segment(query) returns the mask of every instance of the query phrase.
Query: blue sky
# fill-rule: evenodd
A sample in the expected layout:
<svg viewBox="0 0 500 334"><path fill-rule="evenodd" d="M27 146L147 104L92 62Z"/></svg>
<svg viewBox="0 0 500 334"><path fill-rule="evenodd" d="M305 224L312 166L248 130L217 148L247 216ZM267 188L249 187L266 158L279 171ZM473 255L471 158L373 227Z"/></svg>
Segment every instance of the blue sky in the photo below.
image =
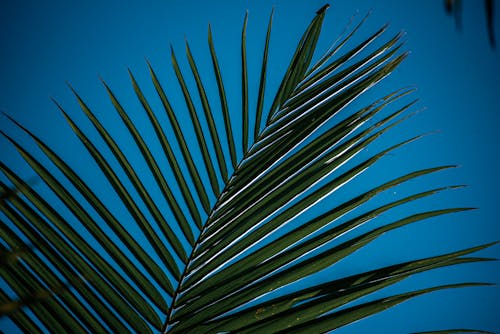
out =
<svg viewBox="0 0 500 334"><path fill-rule="evenodd" d="M323 1L203 1L187 0L182 2L99 1L83 1L79 4L61 1L25 1L14 4L0 3L0 107L50 143L73 164L82 166L82 174L90 178L94 175L81 147L48 97L53 97L81 120L76 103L65 83L70 82L105 121L111 124L116 118L98 78L102 77L118 95L124 105L135 103L126 69L130 68L144 86L149 85L145 56L149 59L164 81L174 83L174 75L170 67L169 44L173 45L185 69L184 38L188 39L203 76L210 76L211 67L206 39L207 23L211 24L230 103L236 109L240 102L239 41L244 13L249 10L247 45L250 73L250 94L256 97L258 76L266 26L270 11L276 7L271 41L269 91L274 91L301 34ZM468 188L438 196L433 204L440 206L473 206L478 210L418 224L384 237L354 256L351 262L339 265L338 274L363 268L450 251L500 239L497 214L500 179L497 169L500 157L498 128L499 124L500 68L499 53L489 48L481 1L464 1L463 30L457 33L452 18L446 15L441 1L383 1L339 0L331 3L318 47L322 51L341 33L352 15L357 22L372 8L373 13L359 35L366 36L386 22L390 23L389 36L401 30L406 31L406 47L412 54L381 86L364 96L362 106L396 88L410 85L418 88L416 95L421 99L417 107L427 109L393 132L388 142L433 130L438 132L398 152L359 181L352 189L363 189L363 182L371 182L418 168L443 164L459 164L460 168L421 181L432 186L467 184ZM391 310L341 329L338 333L400 333L409 331L455 327L474 327L500 332L500 323L494 310L500 309L500 289L496 287L481 287L437 293L408 302ZM427 282L434 284L470 280L500 283L500 270L496 262L447 269L413 278L389 291L400 291L420 286ZM0 140L1 159L19 171L26 179L33 176L5 140ZM487 257L500 257L500 248L496 246L480 254ZM180 91L174 86L170 94L174 104L180 104ZM2 116L0 129L19 134ZM500 34L500 12L496 8L496 31ZM116 125L111 131L119 134L123 129ZM216 90L209 88L208 93L215 97ZM0 326L9 326L3 318Z"/></svg>

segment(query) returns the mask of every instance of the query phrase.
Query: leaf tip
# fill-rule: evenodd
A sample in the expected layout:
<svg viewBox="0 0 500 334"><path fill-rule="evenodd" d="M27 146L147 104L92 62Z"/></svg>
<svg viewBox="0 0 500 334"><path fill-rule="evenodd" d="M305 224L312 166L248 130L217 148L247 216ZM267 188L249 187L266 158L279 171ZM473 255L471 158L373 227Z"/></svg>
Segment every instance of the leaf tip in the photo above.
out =
<svg viewBox="0 0 500 334"><path fill-rule="evenodd" d="M326 12L326 11L330 6L330 4L326 4L323 6L318 10L316 12L317 15L320 15Z"/></svg>
<svg viewBox="0 0 500 334"><path fill-rule="evenodd" d="M60 109L62 109L61 105L59 103L54 97L50 96L49 95L50 100Z"/></svg>
<svg viewBox="0 0 500 334"><path fill-rule="evenodd" d="M73 87L69 81L65 81L66 86L71 90L73 94L77 95L76 92L75 88ZM51 97L50 97L51 99L53 98Z"/></svg>
<svg viewBox="0 0 500 334"><path fill-rule="evenodd" d="M468 187L470 185L463 184L461 185L457 185L449 186L446 188L454 190L455 189L460 189Z"/></svg>

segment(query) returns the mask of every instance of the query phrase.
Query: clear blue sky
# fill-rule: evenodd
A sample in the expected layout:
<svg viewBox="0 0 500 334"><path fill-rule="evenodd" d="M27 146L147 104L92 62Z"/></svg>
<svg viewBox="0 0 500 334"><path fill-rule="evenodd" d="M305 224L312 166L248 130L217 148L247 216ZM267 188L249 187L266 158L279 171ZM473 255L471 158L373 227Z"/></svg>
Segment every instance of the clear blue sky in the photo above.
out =
<svg viewBox="0 0 500 334"><path fill-rule="evenodd" d="M73 164L82 166L82 174L89 178L93 175L81 148L49 98L54 97L74 115L79 115L76 104L65 82L69 81L105 121L117 120L97 76L103 76L124 103L138 105L133 96L126 70L129 66L142 84L149 85L144 57L148 58L165 81L173 83L174 77L170 66L169 43L173 44L184 66L184 37L188 38L203 75L210 75L210 61L206 40L207 24L211 22L230 102L234 106L239 105L239 38L245 10L249 10L248 43L250 74L250 93L256 96L258 75L266 25L272 6L276 9L270 52L270 91L274 90L300 35L324 1L240 1L117 1L36 1L0 2L0 107L50 143ZM417 257L433 255L500 239L498 215L500 179L499 174L500 54L488 45L482 1L464 0L463 30L457 33L453 20L445 14L442 0L385 1L337 0L331 2L319 46L320 50L326 48L342 31L352 15L357 13L356 21L373 8L373 13L360 35L365 36L388 21L391 26L389 35L402 30L407 31L406 48L412 51L410 57L380 88L364 96L362 106L394 88L413 85L418 88L419 106L428 108L393 133L392 141L435 129L440 132L398 152L363 179L352 189L362 189L364 181L370 182L421 167L445 164L461 164L460 168L423 181L431 187L453 184L468 184L469 188L447 193L434 199L432 204L439 206L473 206L479 210L418 224L384 237L329 273L347 273ZM394 333L455 327L473 327L500 332L500 287L481 287L439 292L413 300L386 312L341 329L337 333ZM433 284L472 280L500 283L500 269L496 262L447 269L413 278L387 291L401 291ZM0 139L1 159L28 179L33 176L5 140ZM500 257L500 248L496 246L479 254L488 257ZM19 133L1 116L0 128L12 134ZM496 33L500 34L500 11L496 8ZM1 319L0 328L10 331L8 321ZM181 93L173 87L172 97ZM119 133L124 130L117 127L114 132Z"/></svg>

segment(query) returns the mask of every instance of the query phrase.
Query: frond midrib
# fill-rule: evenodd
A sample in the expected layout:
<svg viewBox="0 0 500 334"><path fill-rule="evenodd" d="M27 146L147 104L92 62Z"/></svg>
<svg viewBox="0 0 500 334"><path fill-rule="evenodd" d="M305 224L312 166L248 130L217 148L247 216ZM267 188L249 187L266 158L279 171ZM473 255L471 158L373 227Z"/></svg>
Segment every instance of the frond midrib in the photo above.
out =
<svg viewBox="0 0 500 334"><path fill-rule="evenodd" d="M196 251L203 238L210 221L214 213L217 209L219 202L225 195L228 188L232 186L241 167L248 157L251 156L253 147L258 144L261 139L262 134L264 133L268 126L267 124L266 127L261 130L255 141L250 148L246 151L234 170L213 204L209 213L196 239L188 258L173 295L171 305L168 310L167 317L162 329L163 332L167 333L171 318L175 309L175 303L179 295L182 291L182 286L183 282L189 273L191 262L196 255Z"/></svg>

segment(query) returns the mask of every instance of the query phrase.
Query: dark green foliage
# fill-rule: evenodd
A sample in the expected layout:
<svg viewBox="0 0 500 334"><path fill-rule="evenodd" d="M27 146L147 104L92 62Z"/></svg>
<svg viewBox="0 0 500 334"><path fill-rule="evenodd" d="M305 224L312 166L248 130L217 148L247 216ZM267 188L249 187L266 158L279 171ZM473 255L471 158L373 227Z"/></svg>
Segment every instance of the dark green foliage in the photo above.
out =
<svg viewBox="0 0 500 334"><path fill-rule="evenodd" d="M120 202L130 219L123 223L95 192L95 184L86 181L39 137L12 119L39 148L38 156L12 136L2 133L73 217L67 218L32 185L2 162L0 168L9 184L0 182L0 209L7 221L1 221L1 275L17 299L0 290L1 312L26 332L39 334L41 325L55 333L117 332L219 333L317 333L333 330L423 294L443 289L481 285L472 283L436 286L360 303L338 310L343 306L415 274L448 266L489 260L468 255L491 245L485 245L436 256L400 263L346 277L334 277L310 287L268 298L266 294L332 266L385 233L433 217L464 211L470 208L431 209L411 214L353 236L349 232L390 210L459 186L433 188L363 211L360 207L377 195L406 182L454 167L440 166L394 176L390 181L372 184L370 189L341 203L332 204L320 214L310 209L393 151L421 137L410 138L367 157L366 148L409 117L415 100L396 105L414 92L410 89L392 92L377 101L344 115L347 106L393 71L408 54L402 51L401 33L383 41L386 25L348 51L343 49L361 24L314 62L313 58L327 6L320 9L302 36L277 91L268 110L264 108L272 16L268 25L260 71L255 113L249 109L249 98L246 41L247 14L244 20L241 40L242 88L242 123L234 128L222 76L210 27L207 39L215 77L211 82L201 77L192 53L186 41L187 59L196 87L189 87L172 48L171 59L185 101L201 156L199 162L152 67L148 62L151 80L164 110L154 110L130 70L132 87L154 132L142 134L108 85L102 81L113 105L138 150L147 170L136 170L124 150L124 140L113 137L72 87L75 97L105 146L103 150L60 104L56 104L71 127L111 187L115 201ZM149 177L154 181L174 218L170 220L143 181ZM216 109L205 92L207 83L217 87L223 125L215 122ZM287 228L285 232L267 242L263 240L306 211L313 214L307 221ZM159 142L169 166L162 166L148 144L151 137ZM168 134L158 115L165 112L174 132ZM144 236L131 235L127 228L135 224ZM197 110L192 95L199 95L202 110ZM241 147L235 146L235 135L240 135ZM99 244L104 253L97 251L92 243ZM348 220L342 217L349 212L355 213ZM359 154L364 160L350 161ZM82 229L94 239L83 237ZM153 252L143 250L145 242ZM29 307L35 319L24 311ZM173 178L166 177L168 167ZM351 237L337 241L344 234Z"/></svg>

